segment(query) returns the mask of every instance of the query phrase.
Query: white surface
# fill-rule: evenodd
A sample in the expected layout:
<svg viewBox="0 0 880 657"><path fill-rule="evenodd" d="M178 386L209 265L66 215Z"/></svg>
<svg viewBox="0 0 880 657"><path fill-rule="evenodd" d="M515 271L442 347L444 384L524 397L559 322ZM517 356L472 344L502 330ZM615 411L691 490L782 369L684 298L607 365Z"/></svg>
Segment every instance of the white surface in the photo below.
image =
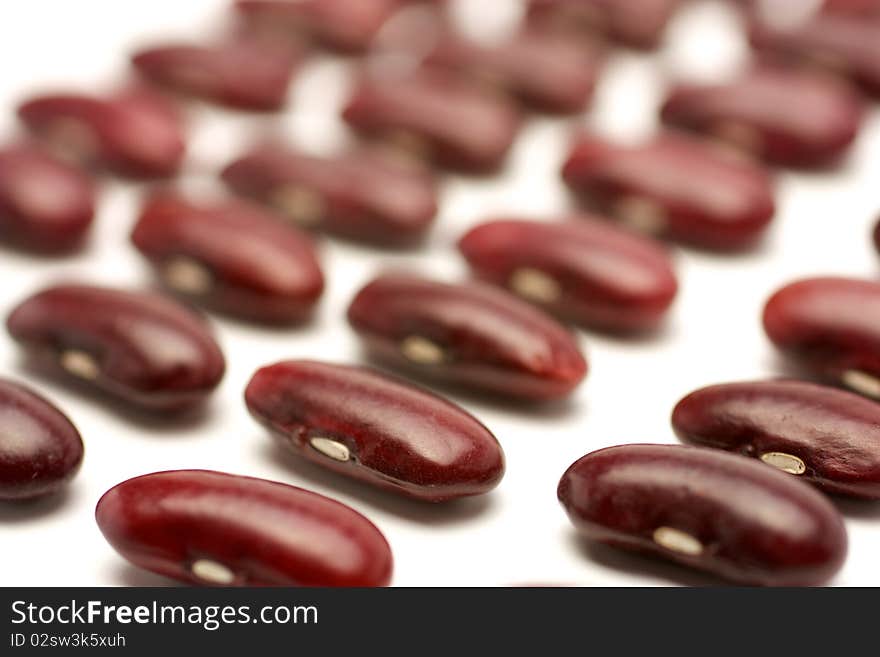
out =
<svg viewBox="0 0 880 657"><path fill-rule="evenodd" d="M435 507L406 501L327 473L279 452L262 429L249 418L242 401L242 389L257 366L285 358L306 357L357 363L357 344L343 317L352 294L381 266L402 262L451 280L466 275L452 244L465 229L497 211L553 216L569 203L557 176L569 131L581 120L622 138L649 134L665 75L703 76L735 67L744 48L721 2L697 2L674 24L669 48L654 56L619 53L608 66L593 111L584 119L530 121L503 175L491 180L447 179L440 217L429 244L419 253L397 256L325 240L321 248L329 285L315 324L303 330L261 330L219 319L215 323L228 360L228 373L204 419L183 425L134 422L119 412L61 386L31 377L30 382L58 403L79 427L87 446L83 469L65 496L33 504L0 506L0 585L90 585L165 584L169 581L131 567L105 543L93 520L94 505L104 490L129 477L162 469L207 468L264 477L304 486L340 499L369 516L387 534L396 558L394 585L506 585L526 583L605 585L703 584L718 580L642 558L581 546L554 495L559 477L570 463L587 452L616 443L675 442L668 418L678 398L704 384L773 375L779 366L758 322L762 303L775 288L797 276L832 273L878 278L878 261L867 236L880 207L880 114L875 108L847 165L835 174L780 176L779 213L764 247L749 256L726 257L678 251L681 293L664 334L642 343L580 333L592 363L588 381L568 403L539 412L499 407L469 397L456 399L490 426L506 449L508 472L498 489L487 497ZM0 96L2 135L15 134L14 103L32 89L60 84L96 90L123 75L130 46L152 36L180 35L203 39L226 9L225 0L126 2L115 0L30 0L0 5ZM135 217L136 185L107 181L91 246L82 254L62 260L36 259L0 247L0 311L5 315L22 297L51 282L70 278L132 286L150 284L150 275L127 239ZM277 129L312 148L327 148L347 133L335 118L344 93L345 64L328 58L311 64L293 91L289 112L277 119ZM189 184L211 188L214 173L266 119L200 107L193 112ZM880 504L841 502L850 538L850 555L835 584L880 586ZM28 380L12 342L0 331L0 375Z"/></svg>

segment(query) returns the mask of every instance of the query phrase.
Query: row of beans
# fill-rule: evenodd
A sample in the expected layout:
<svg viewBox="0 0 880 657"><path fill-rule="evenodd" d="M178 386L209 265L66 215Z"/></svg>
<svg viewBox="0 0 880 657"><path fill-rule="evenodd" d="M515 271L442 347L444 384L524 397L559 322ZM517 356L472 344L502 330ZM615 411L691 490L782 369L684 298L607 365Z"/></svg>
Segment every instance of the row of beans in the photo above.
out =
<svg viewBox="0 0 880 657"><path fill-rule="evenodd" d="M272 143L259 144L222 170L229 189L252 200L193 201L166 187L148 195L131 238L172 293L210 309L270 324L308 318L323 292L324 276L311 240L290 222L352 239L397 246L417 244L437 214L436 185L427 163L464 172L484 173L500 167L523 121L515 98L534 108L566 113L584 109L601 65L602 47L570 29L584 19L614 38L640 46L654 45L679 1L656 2L658 21L648 21L644 4L534 1L522 28L504 45L477 46L453 32L442 6L433 18L434 45L414 74L362 77L342 116L367 141L357 151L320 158ZM747 583L818 584L838 570L846 552L846 535L837 511L797 477L835 493L880 499L880 406L857 395L797 380L720 385L695 392L675 407L673 428L686 441L752 456L771 466L700 447L622 446L590 454L571 466L560 482L559 496L576 526L593 539L649 551ZM664 246L582 213L559 223L500 219L473 228L458 244L481 283L443 283L408 274L383 275L366 285L349 306L348 319L375 358L416 377L534 401L566 397L584 379L588 364L571 333L550 315L599 331L643 332L659 326L679 287ZM674 87L661 113L666 124L736 146L739 156L679 131L665 133L646 144L622 146L593 135L579 135L563 168L564 181L591 207L637 228L703 248L734 250L755 244L775 212L772 178L754 158L785 166L826 167L839 160L859 131L865 101L849 84L791 66L791 52L814 55L818 47L771 39L765 48L778 56L728 85ZM111 489L98 503L97 523L116 550L141 567L194 583L380 585L390 581L392 558L387 542L368 520L337 502L291 486L219 473L180 471L141 476ZM465 410L421 388L367 369L307 361L284 361L257 371L244 393L249 412L291 450L332 470L409 497L437 502L491 491L504 475L504 455L495 437ZM81 245L94 214L95 184L82 163L130 176L167 177L178 172L185 148L182 114L171 98L141 83L105 97L65 94L35 98L21 105L19 116L38 139L0 152L0 213L9 238L27 248L64 251ZM210 396L225 372L225 359L204 318L165 296L84 285L61 285L29 297L12 312L6 326L40 367L153 411L187 409ZM405 1L242 2L233 36L220 45L156 47L137 54L132 61L145 79L161 87L241 109L280 110L296 63L307 48L291 31L345 50L363 50ZM765 307L768 337L813 375L880 398L880 334L870 318L880 310L880 283L843 279L810 279L781 289ZM61 412L30 389L6 380L0 387L7 426L0 441L0 491L5 498L25 498L54 492L74 475L84 455L79 433ZM880 28L869 3L838 0L809 19ZM856 81L869 92L876 62L836 52ZM488 92L475 78L513 93Z"/></svg>

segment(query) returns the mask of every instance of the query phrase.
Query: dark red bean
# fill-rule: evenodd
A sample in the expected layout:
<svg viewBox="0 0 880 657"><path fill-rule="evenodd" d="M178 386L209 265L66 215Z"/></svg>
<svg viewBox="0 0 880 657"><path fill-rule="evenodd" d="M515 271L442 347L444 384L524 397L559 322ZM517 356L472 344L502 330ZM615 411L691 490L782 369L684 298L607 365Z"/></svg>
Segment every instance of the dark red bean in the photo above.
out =
<svg viewBox="0 0 880 657"><path fill-rule="evenodd" d="M0 379L0 500L28 499L56 492L69 482L78 471L82 462L84 449L80 434L67 417L50 402L27 387L9 380Z"/></svg>
<svg viewBox="0 0 880 657"><path fill-rule="evenodd" d="M179 167L185 151L182 118L175 107L164 98L146 89L128 89L106 98L79 94L63 94L40 96L21 105L17 113L26 126L59 153L78 162L103 166L123 175L142 177L161 177L174 175Z"/></svg>
<svg viewBox="0 0 880 657"><path fill-rule="evenodd" d="M679 438L690 443L732 451L755 458L816 485L828 492L871 499L880 499L880 405L852 393L807 382L791 380L775 380L734 383L710 386L693 392L678 403L672 415L672 424Z"/></svg>
<svg viewBox="0 0 880 657"><path fill-rule="evenodd" d="M497 220L481 224L467 233L459 242L459 249L478 276L510 290L519 296L562 317L587 326L613 331L636 331L654 328L660 323L676 295L678 284L669 256L663 248L649 240L585 215L578 215L565 222L546 222L515 220Z"/></svg>
<svg viewBox="0 0 880 657"><path fill-rule="evenodd" d="M765 66L753 70L732 83L713 85L681 85L673 89L662 108L661 115L666 124L707 134L755 156L777 164L800 167L824 166L839 160L854 140L859 130L864 112L861 99L850 87L826 76Z"/></svg>
<svg viewBox="0 0 880 657"><path fill-rule="evenodd" d="M365 135L380 138L418 159L431 160L443 166L468 172L483 173L495 170L501 166L518 132L520 118L511 101L464 80L432 70L423 70L407 77L363 77L344 110L343 116L350 126Z"/></svg>
<svg viewBox="0 0 880 657"><path fill-rule="evenodd" d="M210 471L183 470L154 473L130 479L109 490L98 502L95 520L107 540L125 559L140 567L190 584L224 586L333 586L356 587L384 586L391 580L392 557L389 545L379 530L364 516L341 503L309 491L276 482Z"/></svg>
<svg viewBox="0 0 880 657"><path fill-rule="evenodd" d="M566 397L586 376L587 364L572 334L541 311L514 297L494 288L480 284L452 285L406 275L386 275L373 281L359 292L349 308L348 319L374 356L393 365L405 367L420 375L506 395L538 400Z"/></svg>
<svg viewBox="0 0 880 657"><path fill-rule="evenodd" d="M666 236L695 246L720 250L738 250L754 245L762 236L775 213L774 185L767 172L758 166L732 158L703 143L678 135L664 134L645 144L633 146L616 145L595 136L585 135L576 142L563 169L563 177L571 189L587 204L642 232Z"/></svg>
<svg viewBox="0 0 880 657"><path fill-rule="evenodd" d="M60 285L31 296L15 308L7 320L7 327L13 338L29 351L37 364L143 407L154 409L177 409L193 405L203 400L219 383L225 371L225 361L208 325L198 316L171 300L159 295L83 285Z"/></svg>
<svg viewBox="0 0 880 657"><path fill-rule="evenodd" d="M190 300L231 315L267 322L294 322L308 318L324 289L324 279L312 241L294 228L278 221L273 214L247 202L232 199L208 203L196 203L174 192L161 192L147 200L132 234L133 243L148 258L167 287Z"/></svg>
<svg viewBox="0 0 880 657"><path fill-rule="evenodd" d="M458 406L426 391L369 369L307 361L285 361L260 369L247 386L245 397L250 413L288 449L329 469L412 498L436 502L486 493L499 484L504 472L504 454L495 437L476 419Z"/></svg>
<svg viewBox="0 0 880 657"><path fill-rule="evenodd" d="M855 81L867 92L873 95L880 95L880 21L867 19L863 16L828 11L810 15L803 21L773 21L754 12L749 23L749 35L752 45L765 56L791 64L821 69Z"/></svg>
<svg viewBox="0 0 880 657"><path fill-rule="evenodd" d="M717 450L672 445L627 445L598 450L579 459L564 473L557 494L575 527L587 538L619 547L656 555L742 583L781 586L822 584L838 571L844 560L848 542L841 517L828 500L815 490L785 474L754 461Z"/></svg>
<svg viewBox="0 0 880 657"><path fill-rule="evenodd" d="M682 1L679 0L530 0L528 9L530 21L570 29L585 30L605 35L637 48L655 48L660 44L667 25Z"/></svg>
<svg viewBox="0 0 880 657"><path fill-rule="evenodd" d="M382 26L404 3L400 0L371 0L367 2L360 0L301 0L294 2L283 0L237 0L236 7L240 14L255 28L275 33L293 34L315 39L327 46L347 52L360 52L367 49Z"/></svg>
<svg viewBox="0 0 880 657"><path fill-rule="evenodd" d="M319 157L272 145L263 145L245 154L227 167L222 174L223 181L235 192L262 202L281 212L284 217L301 226L316 227L346 238L379 244L401 246L413 244L422 238L433 223L438 205L436 184L427 173L366 150L330 157Z"/></svg>
<svg viewBox="0 0 880 657"><path fill-rule="evenodd" d="M95 207L96 187L87 174L57 159L42 149L32 145L16 145L0 150L0 233L13 243L32 250L53 252L70 250L81 245L92 223Z"/></svg>
<svg viewBox="0 0 880 657"><path fill-rule="evenodd" d="M847 387L864 395L880 399L880 282L837 277L826 277L800 280L782 288L769 299L764 309L763 320L765 331L777 348L795 362L821 378Z"/></svg>
<svg viewBox="0 0 880 657"><path fill-rule="evenodd" d="M167 44L143 50L132 56L132 63L141 74L151 81L185 94L237 108L270 111L282 108L285 104L289 87L299 55L289 46L253 39L240 38L217 45L203 46L184 44Z"/></svg>
<svg viewBox="0 0 880 657"><path fill-rule="evenodd" d="M494 46L484 46L450 32L445 35L428 55L426 62L430 65L446 68L470 75L477 80L511 93L535 108L551 112L572 113L583 111L591 98L603 61L601 50L591 42L544 30L527 29L519 32L508 40Z"/></svg>

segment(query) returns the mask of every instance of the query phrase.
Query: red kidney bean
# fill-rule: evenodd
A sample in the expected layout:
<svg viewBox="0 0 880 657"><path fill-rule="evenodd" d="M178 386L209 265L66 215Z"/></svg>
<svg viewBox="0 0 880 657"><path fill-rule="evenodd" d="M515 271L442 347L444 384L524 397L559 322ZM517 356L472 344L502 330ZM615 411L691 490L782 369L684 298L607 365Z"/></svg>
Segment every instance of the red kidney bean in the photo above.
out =
<svg viewBox="0 0 880 657"><path fill-rule="evenodd" d="M53 372L59 372L144 408L177 410L201 402L219 383L225 371L225 361L208 325L197 315L170 299L154 294L82 285L60 285L31 296L15 308L8 318L7 327L12 337L28 350L38 364Z"/></svg>
<svg viewBox="0 0 880 657"><path fill-rule="evenodd" d="M208 46L181 44L169 44L143 50L132 56L132 62L138 71L149 80L185 94L237 108L269 111L281 109L285 104L288 90L299 55L287 44L281 45L271 42L245 38L239 38L224 43Z"/></svg>
<svg viewBox="0 0 880 657"><path fill-rule="evenodd" d="M679 85L672 90L661 110L662 120L673 126L708 134L751 154L777 164L809 167L826 165L838 161L854 140L859 130L864 112L861 99L849 86L824 76L766 66L753 70L731 83L715 85Z"/></svg>
<svg viewBox="0 0 880 657"><path fill-rule="evenodd" d="M435 502L486 493L499 484L504 472L504 454L495 437L475 418L459 407L431 393L368 369L308 361L286 361L259 369L247 386L245 397L250 414L268 429L288 449L329 469L405 496Z"/></svg>
<svg viewBox="0 0 880 657"><path fill-rule="evenodd" d="M140 177L159 177L172 176L178 170L185 151L182 118L175 107L165 98L147 90L138 88L125 90L105 98L79 94L63 94L40 96L21 105L18 110L19 117L31 131L38 135L57 152L78 162L101 165L124 175Z"/></svg>
<svg viewBox="0 0 880 657"><path fill-rule="evenodd" d="M753 47L766 56L791 64L822 69L853 80L871 95L880 95L880 21L867 19L863 16L827 11L807 16L806 20L780 22L761 17L758 12L752 12L749 22L749 37Z"/></svg>
<svg viewBox="0 0 880 657"><path fill-rule="evenodd" d="M598 450L579 459L562 475L557 494L575 527L588 539L659 556L742 583L781 586L821 584L835 574L843 563L848 545L844 525L831 503L818 492L787 475L749 459L717 450L671 445L627 445Z"/></svg>
<svg viewBox="0 0 880 657"><path fill-rule="evenodd" d="M385 586L390 580L393 559L387 541L373 523L356 511L332 499L282 483L211 471L181 470L149 474L124 481L108 491L98 502L95 519L106 540L126 559L137 566L190 584L222 586L334 586L352 587Z"/></svg>
<svg viewBox="0 0 880 657"><path fill-rule="evenodd" d="M0 230L5 238L16 244L32 250L52 252L71 250L81 245L92 223L95 207L95 185L85 173L57 159L42 149L33 145L19 144L0 150Z"/></svg>
<svg viewBox="0 0 880 657"><path fill-rule="evenodd" d="M681 3L681 0L529 0L528 14L530 21L570 29L586 30L608 36L633 47L651 49L659 46L668 23Z"/></svg>
<svg viewBox="0 0 880 657"><path fill-rule="evenodd" d="M781 352L819 377L843 385L864 395L880 399L880 282L837 277L802 279L780 289L768 300L763 313L764 328L768 336Z"/></svg>
<svg viewBox="0 0 880 657"><path fill-rule="evenodd" d="M384 245L401 246L411 245L422 238L433 223L438 205L436 184L426 171L419 171L376 153L364 150L331 157L317 157L290 149L265 144L250 151L228 166L222 173L223 180L235 192L269 205L297 225L324 229L328 232L351 239Z"/></svg>
<svg viewBox="0 0 880 657"><path fill-rule="evenodd" d="M880 405L852 393L807 382L791 380L771 380L715 385L695 391L680 401L673 412L672 423L677 435L686 442L733 451L755 458L816 485L827 492L870 499L880 499Z"/></svg>
<svg viewBox="0 0 880 657"><path fill-rule="evenodd" d="M535 108L551 112L576 113L585 110L592 95L604 58L599 48L590 42L543 30L525 29L499 45L485 46L450 32L444 35L427 57L426 63L470 75L478 81L511 93Z"/></svg>
<svg viewBox="0 0 880 657"><path fill-rule="evenodd" d="M367 50L379 30L402 5L401 0L371 0L367 2L360 0L302 0L295 2L280 0L238 0L235 5L238 11L253 27L275 33L290 33L316 39L328 47L348 52L361 52Z"/></svg>
<svg viewBox="0 0 880 657"><path fill-rule="evenodd" d="M695 246L720 250L738 250L751 246L759 240L775 213L774 186L769 174L758 166L732 158L701 142L674 134L664 134L647 143L634 146L615 145L595 136L585 135L576 142L563 169L563 177L571 189L587 204L642 232L666 236Z"/></svg>
<svg viewBox="0 0 880 657"><path fill-rule="evenodd" d="M433 70L423 70L405 77L363 77L344 110L343 117L349 125L364 135L380 138L417 159L430 159L443 166L474 173L486 173L501 167L519 129L520 118L511 101L488 91L473 83Z"/></svg>
<svg viewBox="0 0 880 657"><path fill-rule="evenodd" d="M510 290L519 296L555 314L587 326L613 331L636 331L654 328L660 323L677 293L677 281L668 253L660 246L645 238L584 215L578 215L565 222L545 222L518 220L496 220L479 225L467 233L458 243L459 249L478 276Z"/></svg>
<svg viewBox="0 0 880 657"><path fill-rule="evenodd" d="M12 381L0 379L0 500L28 499L56 492L69 482L78 471L82 462L84 449L80 434L67 417L50 402L27 387Z"/></svg>
<svg viewBox="0 0 880 657"><path fill-rule="evenodd" d="M535 400L559 398L569 395L587 374L587 364L572 334L541 311L500 290L480 284L453 285L401 274L378 277L358 293L348 310L348 319L374 356L393 365L405 367L420 375L497 393Z"/></svg>
<svg viewBox="0 0 880 657"><path fill-rule="evenodd" d="M233 199L199 204L173 192L163 192L154 195L147 201L132 234L132 242L149 259L167 287L186 298L228 314L264 322L294 322L308 318L324 289L324 278L311 240L294 228L282 224L270 213L250 203Z"/></svg>

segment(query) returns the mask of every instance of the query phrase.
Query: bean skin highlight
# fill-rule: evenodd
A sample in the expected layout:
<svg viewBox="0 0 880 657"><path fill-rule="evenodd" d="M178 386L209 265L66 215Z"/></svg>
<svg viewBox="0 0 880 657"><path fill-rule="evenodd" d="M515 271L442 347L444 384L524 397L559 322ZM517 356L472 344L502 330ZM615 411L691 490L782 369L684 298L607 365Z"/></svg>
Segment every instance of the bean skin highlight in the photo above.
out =
<svg viewBox="0 0 880 657"><path fill-rule="evenodd" d="M840 568L847 552L847 537L842 519L831 503L813 488L784 473L756 461L722 451L695 447L667 445L626 445L598 450L579 459L566 471L559 484L558 497L578 531L589 539L625 549L655 555L741 583L774 586L819 585L831 578Z"/></svg>
<svg viewBox="0 0 880 657"><path fill-rule="evenodd" d="M77 429L65 415L50 402L26 386L6 379L0 379L0 500L15 500L35 498L56 492L67 484L79 470L84 454L83 442Z"/></svg>
<svg viewBox="0 0 880 657"><path fill-rule="evenodd" d="M120 554L136 566L194 585L231 586L295 586L368 587L388 585L391 576L392 557L389 545L379 530L365 517L339 502L303 489L271 481L216 472L193 470L152 473L122 482L104 494L96 506L96 521L103 535Z"/></svg>
<svg viewBox="0 0 880 657"><path fill-rule="evenodd" d="M586 375L587 363L571 333L547 315L513 296L484 284L474 283L458 285L436 282L415 276L398 274L379 277L361 290L350 305L348 313L349 322L375 357L390 364L407 369L422 376L489 392L538 401L562 398L570 395Z"/></svg>
<svg viewBox="0 0 880 657"><path fill-rule="evenodd" d="M329 469L409 497L436 502L486 493L498 484L504 472L504 455L495 437L475 418L459 407L429 392L369 369L307 361L284 361L261 369L253 376L245 392L246 403L252 416L271 431L284 446L298 454Z"/></svg>

